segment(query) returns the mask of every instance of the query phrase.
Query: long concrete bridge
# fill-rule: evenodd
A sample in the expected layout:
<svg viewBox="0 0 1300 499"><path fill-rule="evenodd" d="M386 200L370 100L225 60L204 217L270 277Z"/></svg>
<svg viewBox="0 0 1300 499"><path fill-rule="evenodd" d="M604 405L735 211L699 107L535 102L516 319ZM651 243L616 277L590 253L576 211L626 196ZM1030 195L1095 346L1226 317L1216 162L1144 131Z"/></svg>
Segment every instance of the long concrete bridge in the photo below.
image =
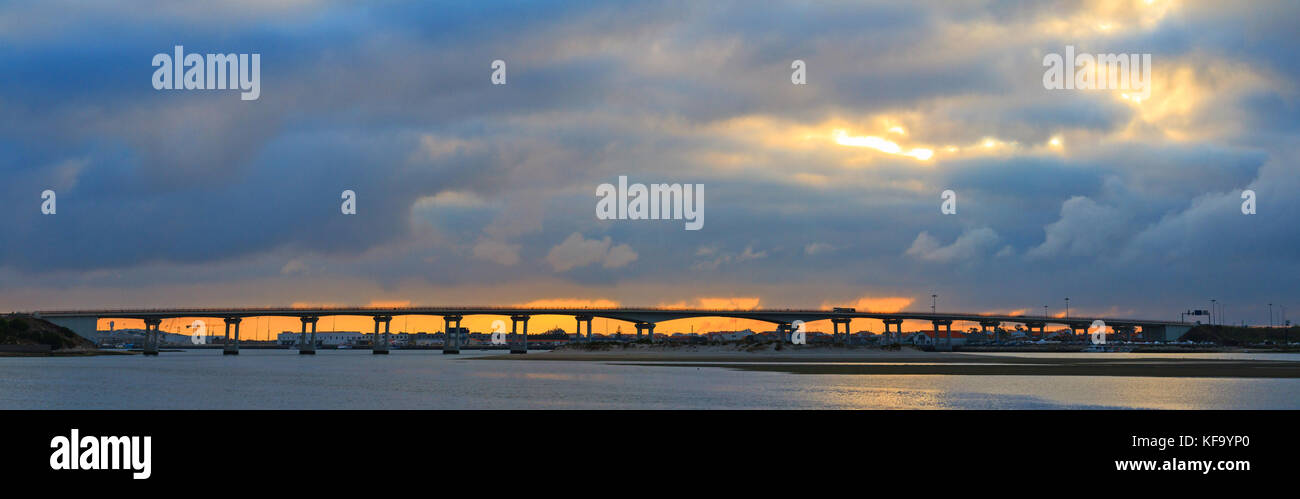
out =
<svg viewBox="0 0 1300 499"><path fill-rule="evenodd" d="M558 315L575 317L577 337L584 337L582 325L586 325L585 339L592 339L591 323L594 318L605 318L635 323L638 339L645 335L653 342L656 323L678 319L708 317L748 319L772 323L783 336L795 329L798 322L831 320L836 342L848 341L850 321L857 319L881 320L884 325L885 338L896 343L901 341L903 322L909 320L933 323L937 345L940 331L946 332L947 343L951 344L951 323L956 322L976 323L986 332L1005 323L1022 324L1030 331L1044 332L1048 324L1065 325L1078 334L1085 332L1097 319L1117 333L1131 335L1140 327L1143 338L1170 341L1179 337L1194 325L1184 322L1079 316L1069 318L1020 315L992 315L965 313L892 312L859 312L852 308L814 309L705 309L620 307L596 308L502 307L483 306L469 307L319 307L187 308L95 310L58 310L35 312L35 316L67 328L86 338L93 338L100 319L139 319L145 322L147 334L144 354L157 355L159 343L158 327L164 319L187 318L221 318L225 324L225 354L237 354L239 346L239 325L246 317L298 317L302 324L298 347L301 354L315 354L316 324L319 318L329 316L369 316L375 321L373 353L387 354L389 346L388 334L391 321L395 316L438 316L444 319L446 331L458 331L463 317L469 315L509 316L512 324L508 342L512 353L526 353L528 320L534 315ZM448 334L443 353L460 353L460 334Z"/></svg>

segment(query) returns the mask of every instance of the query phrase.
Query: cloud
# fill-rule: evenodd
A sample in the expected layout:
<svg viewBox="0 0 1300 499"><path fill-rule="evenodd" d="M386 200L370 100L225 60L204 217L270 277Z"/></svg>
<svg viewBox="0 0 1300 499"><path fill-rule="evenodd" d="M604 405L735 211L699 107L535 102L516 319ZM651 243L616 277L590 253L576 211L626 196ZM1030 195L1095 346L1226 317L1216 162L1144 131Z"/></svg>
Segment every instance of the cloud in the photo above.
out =
<svg viewBox="0 0 1300 499"><path fill-rule="evenodd" d="M288 261L280 270L280 274L285 275L299 274L305 271L306 267L301 259L296 258Z"/></svg>
<svg viewBox="0 0 1300 499"><path fill-rule="evenodd" d="M0 301L16 307L232 302L352 303L395 292L445 301L520 301L553 295L656 303L675 300L684 286L703 296L728 296L736 288L775 307L839 303L845 296L923 296L941 281L947 305L975 310L1040 307L1038 295L1069 282L1071 297L1155 317L1229 285L1245 304L1294 297L1300 233L1287 215L1296 212L1300 79L1295 2L1261 2L1248 9L1210 3L1093 1L1043 4L854 2L850 3L647 2L429 6L415 1L371 5L318 1L252 2L215 6L150 1L130 7L60 1L0 4L0 67L0 197L16 206L0 215ZM709 226L703 231L593 219L592 189L623 174L645 182L708 183ZM222 92L157 92L147 86L149 57L182 41L188 50L262 53L263 96L251 103ZM1087 52L1153 53L1153 95L1139 104L1108 92L1044 91L1042 56L1070 44ZM959 193L959 216L937 218L937 195L947 188ZM493 87L486 76L493 58L508 60L510 84ZM1259 215L1241 216L1239 193L1247 187L1259 192ZM38 193L58 190L59 215L39 216ZM789 85L790 60L807 61L809 85ZM341 190L358 193L358 215L339 213ZM990 286L990 275L1026 286Z"/></svg>
<svg viewBox="0 0 1300 499"><path fill-rule="evenodd" d="M572 269L597 263L601 263L603 268L620 268L637 259L638 255L630 246L623 244L611 246L612 242L611 238L607 236L600 240L587 240L579 233L575 232L559 244L553 247L548 253L545 259L556 272L564 272Z"/></svg>
<svg viewBox="0 0 1300 499"><path fill-rule="evenodd" d="M1057 256L1099 256L1114 249L1126 236L1131 235L1128 221L1130 217L1127 211L1115 207L1103 206L1086 197L1075 196L1062 203L1060 219L1045 227L1046 236L1042 244L1029 249L1026 253L1026 257L1038 259Z"/></svg>
<svg viewBox="0 0 1300 499"><path fill-rule="evenodd" d="M804 253L810 256L832 252L837 249L835 246L827 243L813 242L815 243L810 243L804 246Z"/></svg>
<svg viewBox="0 0 1300 499"><path fill-rule="evenodd" d="M862 296L849 304L835 303L823 303L821 308L826 309L848 306L860 312L867 312L890 313L903 311L915 301L913 298L903 297L888 297Z"/></svg>
<svg viewBox="0 0 1300 499"><path fill-rule="evenodd" d="M694 256L707 258L704 260L697 260L691 267L697 269L712 270L729 263L737 263L762 259L768 256L767 251L759 250L755 251L752 244L746 246L740 253L730 252L725 252L714 246L699 247Z"/></svg>
<svg viewBox="0 0 1300 499"><path fill-rule="evenodd" d="M762 298L756 297L699 297L689 301L682 301L671 303L663 303L658 306L664 308L694 308L716 310L752 310L758 308Z"/></svg>
<svg viewBox="0 0 1300 499"><path fill-rule="evenodd" d="M925 231L920 232L904 254L920 260L941 263L948 263L968 261L985 255L1000 240L996 232L987 226L968 230L962 234L951 244L944 246L934 237Z"/></svg>
<svg viewBox="0 0 1300 499"><path fill-rule="evenodd" d="M510 266L519 263L520 259L519 253L521 246L517 244L510 244L498 241L484 239L478 242L473 249L473 257L477 259L498 263L498 264Z"/></svg>
<svg viewBox="0 0 1300 499"><path fill-rule="evenodd" d="M606 299L589 299L567 298L548 298L519 303L514 306L521 307L544 308L614 308L620 306L619 302Z"/></svg>

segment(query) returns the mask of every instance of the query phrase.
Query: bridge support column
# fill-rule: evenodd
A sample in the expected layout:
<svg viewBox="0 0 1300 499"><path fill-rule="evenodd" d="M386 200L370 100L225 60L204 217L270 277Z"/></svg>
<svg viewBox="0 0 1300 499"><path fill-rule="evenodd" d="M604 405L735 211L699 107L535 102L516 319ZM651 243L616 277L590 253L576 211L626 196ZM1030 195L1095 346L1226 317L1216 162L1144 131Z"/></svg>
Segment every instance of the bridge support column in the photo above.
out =
<svg viewBox="0 0 1300 499"><path fill-rule="evenodd" d="M579 315L575 317L577 324L577 334L576 339L579 341L585 341L589 342L593 340L592 329L592 316L588 315ZM587 323L585 328L586 332L585 338L583 335L583 322Z"/></svg>
<svg viewBox="0 0 1300 499"><path fill-rule="evenodd" d="M444 326L445 336L444 345L442 350L443 354L459 354L461 345L460 336L462 316L444 316L445 328Z"/></svg>
<svg viewBox="0 0 1300 499"><path fill-rule="evenodd" d="M644 331L648 340L651 344L655 343L655 337L654 333L655 323L647 322L638 322L636 324L638 341L642 336L642 332Z"/></svg>
<svg viewBox="0 0 1300 499"><path fill-rule="evenodd" d="M851 319L832 319L833 331L833 338L835 342L847 345L851 343ZM841 325L843 325L843 335L841 338L839 330Z"/></svg>
<svg viewBox="0 0 1300 499"><path fill-rule="evenodd" d="M318 318L314 317L300 317L301 325L302 323L299 345L299 355L314 355L316 352L316 325ZM309 336L308 329L309 323L311 331Z"/></svg>
<svg viewBox="0 0 1300 499"><path fill-rule="evenodd" d="M575 317L576 325L574 341L582 341L583 339L582 330L583 322L580 317Z"/></svg>
<svg viewBox="0 0 1300 499"><path fill-rule="evenodd" d="M987 340L990 340L995 343L1000 341L998 334L997 329L1001 322L980 321L979 324L982 332ZM990 339L990 329L992 329L992 336Z"/></svg>
<svg viewBox="0 0 1300 499"><path fill-rule="evenodd" d="M931 322L934 326L934 344L935 350L950 351L952 350L951 338L951 320L935 320ZM944 342L941 344L939 340L940 336L940 326L944 326Z"/></svg>
<svg viewBox="0 0 1300 499"><path fill-rule="evenodd" d="M223 355L239 355L239 326L242 320L239 318L224 318L225 328L225 335L223 347ZM234 325L234 342L231 341L231 326Z"/></svg>
<svg viewBox="0 0 1300 499"><path fill-rule="evenodd" d="M512 316L512 333L517 332L517 324L522 322L522 334L512 334L511 354L526 354L528 350L527 336L528 332L528 321L531 316L523 315Z"/></svg>
<svg viewBox="0 0 1300 499"><path fill-rule="evenodd" d="M389 348L388 337L391 317L383 316L374 316L374 337L372 340L372 354L381 355L385 355L389 354ZM381 334L380 327L382 323L383 330Z"/></svg>
<svg viewBox="0 0 1300 499"><path fill-rule="evenodd" d="M147 356L157 356L159 353L160 338L158 329L162 319L144 319L146 330L143 350L143 354Z"/></svg>
<svg viewBox="0 0 1300 499"><path fill-rule="evenodd" d="M1114 328L1117 338L1124 338L1126 342L1132 343L1133 339L1133 333L1135 328L1132 326L1119 326Z"/></svg>
<svg viewBox="0 0 1300 499"><path fill-rule="evenodd" d="M901 345L902 339L902 329L903 319L884 319L883 322L885 326L885 333L888 338L892 338L892 344L897 345ZM892 324L894 330L891 334L890 327Z"/></svg>
<svg viewBox="0 0 1300 499"><path fill-rule="evenodd" d="M778 345L783 345L791 340L790 335L793 330L792 324L788 323L781 323L776 327Z"/></svg>

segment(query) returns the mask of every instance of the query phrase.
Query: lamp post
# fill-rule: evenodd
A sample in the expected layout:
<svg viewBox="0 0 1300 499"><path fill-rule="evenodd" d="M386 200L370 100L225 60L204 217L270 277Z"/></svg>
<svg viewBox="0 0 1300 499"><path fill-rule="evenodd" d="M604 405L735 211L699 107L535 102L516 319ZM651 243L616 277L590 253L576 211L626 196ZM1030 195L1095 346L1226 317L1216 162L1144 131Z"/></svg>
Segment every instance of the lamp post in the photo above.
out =
<svg viewBox="0 0 1300 499"><path fill-rule="evenodd" d="M932 294L932 314L936 314L937 304L937 294Z"/></svg>
<svg viewBox="0 0 1300 499"><path fill-rule="evenodd" d="M1065 319L1069 320L1069 300L1070 300L1067 296L1065 299Z"/></svg>
<svg viewBox="0 0 1300 499"><path fill-rule="evenodd" d="M1210 311L1210 325L1215 325L1216 311L1216 304L1217 300L1211 298L1211 303L1212 305Z"/></svg>

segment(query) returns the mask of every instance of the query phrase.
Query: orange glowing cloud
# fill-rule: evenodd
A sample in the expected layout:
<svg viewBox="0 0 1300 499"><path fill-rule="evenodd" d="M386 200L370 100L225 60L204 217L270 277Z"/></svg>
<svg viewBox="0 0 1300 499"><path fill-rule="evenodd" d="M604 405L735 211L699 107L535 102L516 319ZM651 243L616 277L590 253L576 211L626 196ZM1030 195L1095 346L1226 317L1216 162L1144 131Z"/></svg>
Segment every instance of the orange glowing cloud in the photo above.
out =
<svg viewBox="0 0 1300 499"><path fill-rule="evenodd" d="M995 316L1022 316L1028 314L1028 309L1022 308L1017 309L1011 309L1009 310L1005 309L989 310L980 312L980 315Z"/></svg>
<svg viewBox="0 0 1300 499"><path fill-rule="evenodd" d="M606 299L578 299L569 298L565 299L541 299L514 305L518 307L541 308L613 308L619 306L619 302Z"/></svg>
<svg viewBox="0 0 1300 499"><path fill-rule="evenodd" d="M368 307L389 308L409 307L412 303L408 300L373 300L369 303Z"/></svg>
<svg viewBox="0 0 1300 499"><path fill-rule="evenodd" d="M751 310L759 308L760 298L754 297L703 297L695 299L695 304L689 304L685 301L660 304L660 308L671 308L675 309L696 308L714 310Z"/></svg>
<svg viewBox="0 0 1300 499"><path fill-rule="evenodd" d="M338 307L345 306L338 303L312 302L304 302L300 301L298 302L293 302L289 307L296 309L302 309L321 308Z"/></svg>
<svg viewBox="0 0 1300 499"><path fill-rule="evenodd" d="M903 311L915 301L913 298L901 297L878 297L864 296L859 298L850 306L860 312L868 312L891 313ZM828 310L835 307L841 307L845 305L841 304L836 304L822 303L821 309Z"/></svg>

